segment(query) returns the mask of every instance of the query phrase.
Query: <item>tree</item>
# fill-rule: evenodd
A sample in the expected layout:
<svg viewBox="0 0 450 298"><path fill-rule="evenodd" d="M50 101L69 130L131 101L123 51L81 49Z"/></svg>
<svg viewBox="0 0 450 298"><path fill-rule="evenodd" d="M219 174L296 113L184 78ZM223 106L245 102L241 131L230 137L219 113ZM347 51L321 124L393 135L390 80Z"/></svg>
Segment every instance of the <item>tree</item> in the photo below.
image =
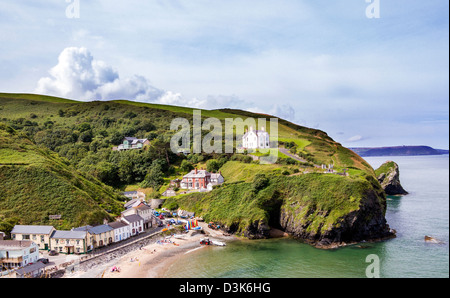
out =
<svg viewBox="0 0 450 298"><path fill-rule="evenodd" d="M252 187L253 185L253 190L256 192L258 192L266 187L269 183L269 179L263 174L256 174L253 180Z"/></svg>
<svg viewBox="0 0 450 298"><path fill-rule="evenodd" d="M194 167L193 167L192 163L191 163L187 160L183 160L181 163L180 167L182 171L186 172L190 172Z"/></svg>
<svg viewBox="0 0 450 298"><path fill-rule="evenodd" d="M152 164L152 165L149 169L147 175L146 175L144 180L141 185L143 187L151 187L155 190L159 189L163 184L164 182L163 174L161 164L155 160Z"/></svg>
<svg viewBox="0 0 450 298"><path fill-rule="evenodd" d="M210 159L212 160L208 160L206 164L207 170L209 172L216 172L220 169L220 165L218 161L214 159Z"/></svg>

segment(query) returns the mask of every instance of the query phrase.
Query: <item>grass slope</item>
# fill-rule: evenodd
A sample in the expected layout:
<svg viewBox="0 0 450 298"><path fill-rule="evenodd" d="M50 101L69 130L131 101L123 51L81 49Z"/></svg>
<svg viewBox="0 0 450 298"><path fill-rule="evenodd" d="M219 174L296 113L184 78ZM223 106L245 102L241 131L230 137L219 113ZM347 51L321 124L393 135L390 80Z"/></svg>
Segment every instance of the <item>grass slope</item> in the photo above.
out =
<svg viewBox="0 0 450 298"><path fill-rule="evenodd" d="M60 228L70 228L78 225L100 223L105 218L111 219L113 214L120 214L121 204L118 200L120 198L114 190L89 177L84 176L76 171L56 154L35 145L24 135L5 125L0 123L0 230L8 232L13 223L30 224L50 224ZM63 218L59 221L52 221L47 216L52 214L61 214ZM110 210L112 214L107 213L105 209Z"/></svg>

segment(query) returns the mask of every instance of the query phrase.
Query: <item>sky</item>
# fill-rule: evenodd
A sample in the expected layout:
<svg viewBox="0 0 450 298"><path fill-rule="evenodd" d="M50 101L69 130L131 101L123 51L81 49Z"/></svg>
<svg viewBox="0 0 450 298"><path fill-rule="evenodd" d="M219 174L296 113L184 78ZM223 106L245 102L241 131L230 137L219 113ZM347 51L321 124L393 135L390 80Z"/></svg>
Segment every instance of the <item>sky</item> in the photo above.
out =
<svg viewBox="0 0 450 298"><path fill-rule="evenodd" d="M346 147L424 145L445 149L449 149L449 2L444 0L171 0L124 1L103 0L0 0L0 92L44 94L85 101L123 99L207 109L236 108L275 115L301 125L322 130Z"/></svg>

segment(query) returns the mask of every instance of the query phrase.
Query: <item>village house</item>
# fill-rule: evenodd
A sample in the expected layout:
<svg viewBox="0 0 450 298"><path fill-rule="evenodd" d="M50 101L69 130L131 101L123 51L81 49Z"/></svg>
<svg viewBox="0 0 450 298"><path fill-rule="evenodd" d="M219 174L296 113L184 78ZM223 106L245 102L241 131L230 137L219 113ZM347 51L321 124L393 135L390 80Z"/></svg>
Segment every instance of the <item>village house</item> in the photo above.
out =
<svg viewBox="0 0 450 298"><path fill-rule="evenodd" d="M5 268L8 269L13 269L23 267L31 263L36 262L39 258L39 250L38 245L34 242L30 240L0 240L0 270Z"/></svg>
<svg viewBox="0 0 450 298"><path fill-rule="evenodd" d="M14 240L30 240L37 244L38 248L41 250L49 250L50 244L50 238L55 229L53 226L37 225L15 225L11 232L11 238Z"/></svg>
<svg viewBox="0 0 450 298"><path fill-rule="evenodd" d="M128 192L123 192L123 195L129 199L131 200L133 199L137 199L142 201L145 200L146 196L143 192L139 191L126 191Z"/></svg>
<svg viewBox="0 0 450 298"><path fill-rule="evenodd" d="M83 230L75 230L73 229L69 231L61 230L55 230L51 236L50 247L51 249L64 254L83 254L89 252L92 248L92 238L87 231Z"/></svg>
<svg viewBox="0 0 450 298"><path fill-rule="evenodd" d="M180 184L180 187L184 189L206 189L208 184L211 182L211 174L207 171L202 169L198 171L196 167L195 169L191 171L191 172L184 176Z"/></svg>
<svg viewBox="0 0 450 298"><path fill-rule="evenodd" d="M122 144L118 145L119 146L113 148L113 150L122 151L124 150L141 149L146 145L149 145L150 143L151 142L147 139L140 139L133 137L125 137L122 142Z"/></svg>
<svg viewBox="0 0 450 298"><path fill-rule="evenodd" d="M253 130L253 127L250 126L250 128L242 137L242 147L245 149L265 149L270 148L270 138L269 134L265 131L264 127L261 127L261 130Z"/></svg>
<svg viewBox="0 0 450 298"><path fill-rule="evenodd" d="M125 203L124 204L124 208L127 209L136 207L141 206L146 204L141 200L139 199L133 199Z"/></svg>
<svg viewBox="0 0 450 298"><path fill-rule="evenodd" d="M137 235L142 232L143 232L144 219L140 216L136 214L132 214L130 215L122 216L122 220L130 226L131 232L131 236L133 236Z"/></svg>
<svg viewBox="0 0 450 298"><path fill-rule="evenodd" d="M176 196L176 191L170 188L168 189L161 194L161 195L165 197L169 197Z"/></svg>
<svg viewBox="0 0 450 298"><path fill-rule="evenodd" d="M124 240L125 240L131 237L131 233L130 226L126 223L120 220L117 221L108 223L108 224L112 229L113 227L114 235L114 242L118 242Z"/></svg>
<svg viewBox="0 0 450 298"><path fill-rule="evenodd" d="M72 229L72 231L84 231L88 233L92 238L92 247L95 248L102 247L110 244L113 243L114 235L113 228L106 224L101 224L103 225L91 226L85 226Z"/></svg>
<svg viewBox="0 0 450 298"><path fill-rule="evenodd" d="M46 265L41 262L37 262L22 268L20 268L15 271L16 277L17 278L36 278L40 277L44 274Z"/></svg>
<svg viewBox="0 0 450 298"><path fill-rule="evenodd" d="M153 214L152 209L148 206L144 204L143 204L136 207L129 208L121 213L122 216L134 215L138 215L143 218L143 228L146 229L152 227Z"/></svg>
<svg viewBox="0 0 450 298"><path fill-rule="evenodd" d="M173 187L180 187L180 184L182 180L177 178L178 179L174 179L170 181L170 186Z"/></svg>

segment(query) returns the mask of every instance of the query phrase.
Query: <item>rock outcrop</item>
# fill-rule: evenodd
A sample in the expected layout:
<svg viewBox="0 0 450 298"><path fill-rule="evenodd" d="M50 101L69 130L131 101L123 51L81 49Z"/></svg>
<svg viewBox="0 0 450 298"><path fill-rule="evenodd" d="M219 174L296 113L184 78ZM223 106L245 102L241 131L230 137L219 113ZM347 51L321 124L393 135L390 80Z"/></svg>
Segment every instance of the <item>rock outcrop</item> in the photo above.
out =
<svg viewBox="0 0 450 298"><path fill-rule="evenodd" d="M385 206L380 202L380 198L376 191L369 190L361 201L358 209L349 213L333 224L326 226L322 225L316 229L311 229L313 215L316 211L307 206L303 206L292 212L293 208L282 208L281 213L280 221L282 229L296 238L301 239L319 248L329 249L348 245L363 241L375 241L387 239L395 237L395 231L390 228L386 221L384 214L385 210ZM305 212L304 208L309 208L301 221L298 216ZM329 216L326 214L317 214L320 216Z"/></svg>
<svg viewBox="0 0 450 298"><path fill-rule="evenodd" d="M375 172L378 180L387 195L405 195L409 193L405 190L404 190L400 183L400 174L398 165L392 161L387 161L379 167Z"/></svg>

